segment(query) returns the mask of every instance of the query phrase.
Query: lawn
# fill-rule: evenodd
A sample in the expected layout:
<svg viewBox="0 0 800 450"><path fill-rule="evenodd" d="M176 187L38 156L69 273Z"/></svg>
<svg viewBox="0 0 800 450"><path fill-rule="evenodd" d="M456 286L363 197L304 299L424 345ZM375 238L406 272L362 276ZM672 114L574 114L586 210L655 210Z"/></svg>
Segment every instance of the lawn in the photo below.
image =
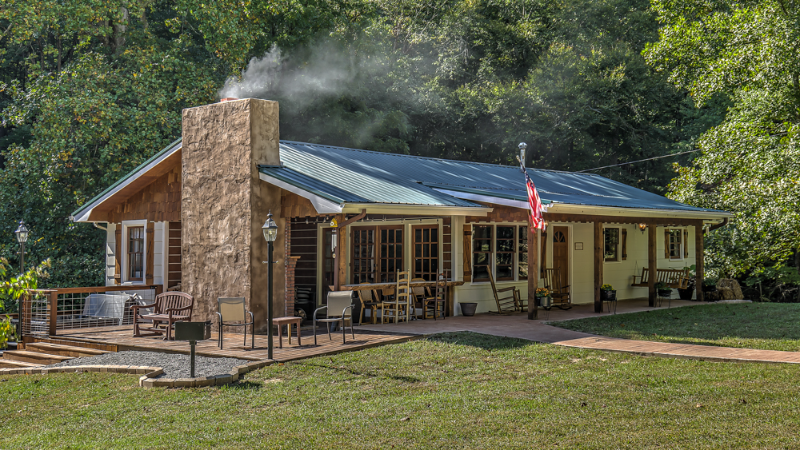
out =
<svg viewBox="0 0 800 450"><path fill-rule="evenodd" d="M745 304L712 304L697 306L666 309L656 309L645 312L607 316L550 323L553 325L573 330L606 336L630 339L757 349L795 351L800 351L800 304L760 303L747 303Z"/></svg>
<svg viewBox="0 0 800 450"><path fill-rule="evenodd" d="M796 427L800 420L799 366L721 363L646 357L575 349L468 333L449 333L418 341L271 366L247 375L243 381L231 386L194 389L145 390L135 387L135 376L87 373L3 377L0 383L0 448L281 448L314 449L339 448L711 448L728 447L797 448L800 444Z"/></svg>

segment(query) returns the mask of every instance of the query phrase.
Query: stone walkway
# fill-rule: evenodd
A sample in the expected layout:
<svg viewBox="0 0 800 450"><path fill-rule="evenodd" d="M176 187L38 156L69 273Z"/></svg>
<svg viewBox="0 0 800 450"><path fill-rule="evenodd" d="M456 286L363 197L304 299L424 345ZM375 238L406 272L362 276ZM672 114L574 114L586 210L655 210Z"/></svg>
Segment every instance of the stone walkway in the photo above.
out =
<svg viewBox="0 0 800 450"><path fill-rule="evenodd" d="M471 317L451 317L444 320L420 320L397 324L373 325L364 324L357 328L366 331L380 331L422 335L429 335L442 332L469 331L497 336L518 338L568 347L591 349L654 356L681 358L714 361L729 361L800 364L800 352L761 350L632 340L599 336L547 325L546 321L558 321L605 315L594 313L591 305L576 305L569 311L554 310L543 320L528 320L525 313L506 316L482 314ZM617 313L622 314L652 310L644 299L619 302ZM690 307L708 303L673 300L672 307Z"/></svg>

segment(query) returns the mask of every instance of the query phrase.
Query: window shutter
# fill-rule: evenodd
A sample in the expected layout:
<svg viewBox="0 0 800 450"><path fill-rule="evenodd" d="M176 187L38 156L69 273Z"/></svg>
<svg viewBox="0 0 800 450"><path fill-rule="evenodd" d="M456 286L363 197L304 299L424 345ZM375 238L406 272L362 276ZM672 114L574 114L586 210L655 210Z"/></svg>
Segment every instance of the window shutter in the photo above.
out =
<svg viewBox="0 0 800 450"><path fill-rule="evenodd" d="M621 233L621 257L622 261L627 259L627 230L622 228Z"/></svg>
<svg viewBox="0 0 800 450"><path fill-rule="evenodd" d="M114 284L121 284L121 259L122 251L121 253L122 243L122 224L116 224L115 237L115 250L114 259L115 265Z"/></svg>
<svg viewBox="0 0 800 450"><path fill-rule="evenodd" d="M665 257L666 259L670 259L669 243L670 231L669 229L665 229Z"/></svg>
<svg viewBox="0 0 800 450"><path fill-rule="evenodd" d="M471 225L464 225L463 232L463 280L466 282L471 281L472 277L471 267L472 263L472 251L471 247L472 235L472 230Z"/></svg>
<svg viewBox="0 0 800 450"><path fill-rule="evenodd" d="M683 238L684 236L683 242L684 258L688 258L689 254L689 250L688 246L689 242L688 237L688 230L684 228L683 234Z"/></svg>
<svg viewBox="0 0 800 450"><path fill-rule="evenodd" d="M547 255L546 251L547 247L547 235L546 231L542 231L541 236L541 274L540 278L545 278L546 271Z"/></svg>
<svg viewBox="0 0 800 450"><path fill-rule="evenodd" d="M145 284L152 285L154 281L153 272L154 274L154 223L149 221L148 221L145 228L146 232L146 247L145 249L146 253L145 258L146 262L145 273Z"/></svg>

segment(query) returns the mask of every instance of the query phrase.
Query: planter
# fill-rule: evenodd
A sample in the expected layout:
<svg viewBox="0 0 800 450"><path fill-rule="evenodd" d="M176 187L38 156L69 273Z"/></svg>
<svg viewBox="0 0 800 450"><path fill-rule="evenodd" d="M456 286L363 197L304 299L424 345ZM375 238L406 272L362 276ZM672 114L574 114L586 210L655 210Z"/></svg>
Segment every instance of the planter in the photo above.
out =
<svg viewBox="0 0 800 450"><path fill-rule="evenodd" d="M462 303L460 302L459 304L461 308L462 315L467 316L474 316L478 304L476 303Z"/></svg>
<svg viewBox="0 0 800 450"><path fill-rule="evenodd" d="M678 289L679 294L679 298L682 300L691 300L695 291L693 288L689 288L685 289Z"/></svg>
<svg viewBox="0 0 800 450"><path fill-rule="evenodd" d="M616 291L614 290L601 290L600 293L600 299L603 301L616 301Z"/></svg>
<svg viewBox="0 0 800 450"><path fill-rule="evenodd" d="M672 290L670 289L658 289L657 291L659 296L662 297L670 297L672 292Z"/></svg>
<svg viewBox="0 0 800 450"><path fill-rule="evenodd" d="M552 297L548 296L546 297L536 297L537 306L543 308L548 309L552 307Z"/></svg>

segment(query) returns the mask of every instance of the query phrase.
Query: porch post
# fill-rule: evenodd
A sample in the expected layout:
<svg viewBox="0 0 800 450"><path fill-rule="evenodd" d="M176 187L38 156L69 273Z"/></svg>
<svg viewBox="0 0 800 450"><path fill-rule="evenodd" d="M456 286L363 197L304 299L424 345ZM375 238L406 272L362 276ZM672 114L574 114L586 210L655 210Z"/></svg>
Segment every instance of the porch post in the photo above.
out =
<svg viewBox="0 0 800 450"><path fill-rule="evenodd" d="M337 247L336 246L334 265L334 290L338 292L341 288L341 284L346 283L346 266L345 255L347 254L346 249L343 248L345 244L345 235L347 232L349 227L342 225L346 219L346 215L342 214L337 216L337 221L339 225L336 231Z"/></svg>
<svg viewBox="0 0 800 450"><path fill-rule="evenodd" d="M594 309L596 313L601 313L603 310L603 306L600 294L600 290L603 280L604 247L602 222L594 221L594 305Z"/></svg>
<svg viewBox="0 0 800 450"><path fill-rule="evenodd" d="M648 268L649 272L648 277L648 287L649 291L648 298L648 304L651 308L655 306L656 292L655 286L657 278L656 241L657 225L655 224L648 224Z"/></svg>
<svg viewBox="0 0 800 450"><path fill-rule="evenodd" d="M698 301L703 301L704 299L702 287L703 287L704 273L704 244L703 223L701 219L695 226L695 239L696 261L696 297Z"/></svg>
<svg viewBox="0 0 800 450"><path fill-rule="evenodd" d="M538 308L535 299L535 292L538 287L539 269L539 260L538 256L539 240L539 229L534 231L532 227L528 226L528 256L528 276L527 280L528 290L527 300L528 312L528 320L534 320L538 318Z"/></svg>

